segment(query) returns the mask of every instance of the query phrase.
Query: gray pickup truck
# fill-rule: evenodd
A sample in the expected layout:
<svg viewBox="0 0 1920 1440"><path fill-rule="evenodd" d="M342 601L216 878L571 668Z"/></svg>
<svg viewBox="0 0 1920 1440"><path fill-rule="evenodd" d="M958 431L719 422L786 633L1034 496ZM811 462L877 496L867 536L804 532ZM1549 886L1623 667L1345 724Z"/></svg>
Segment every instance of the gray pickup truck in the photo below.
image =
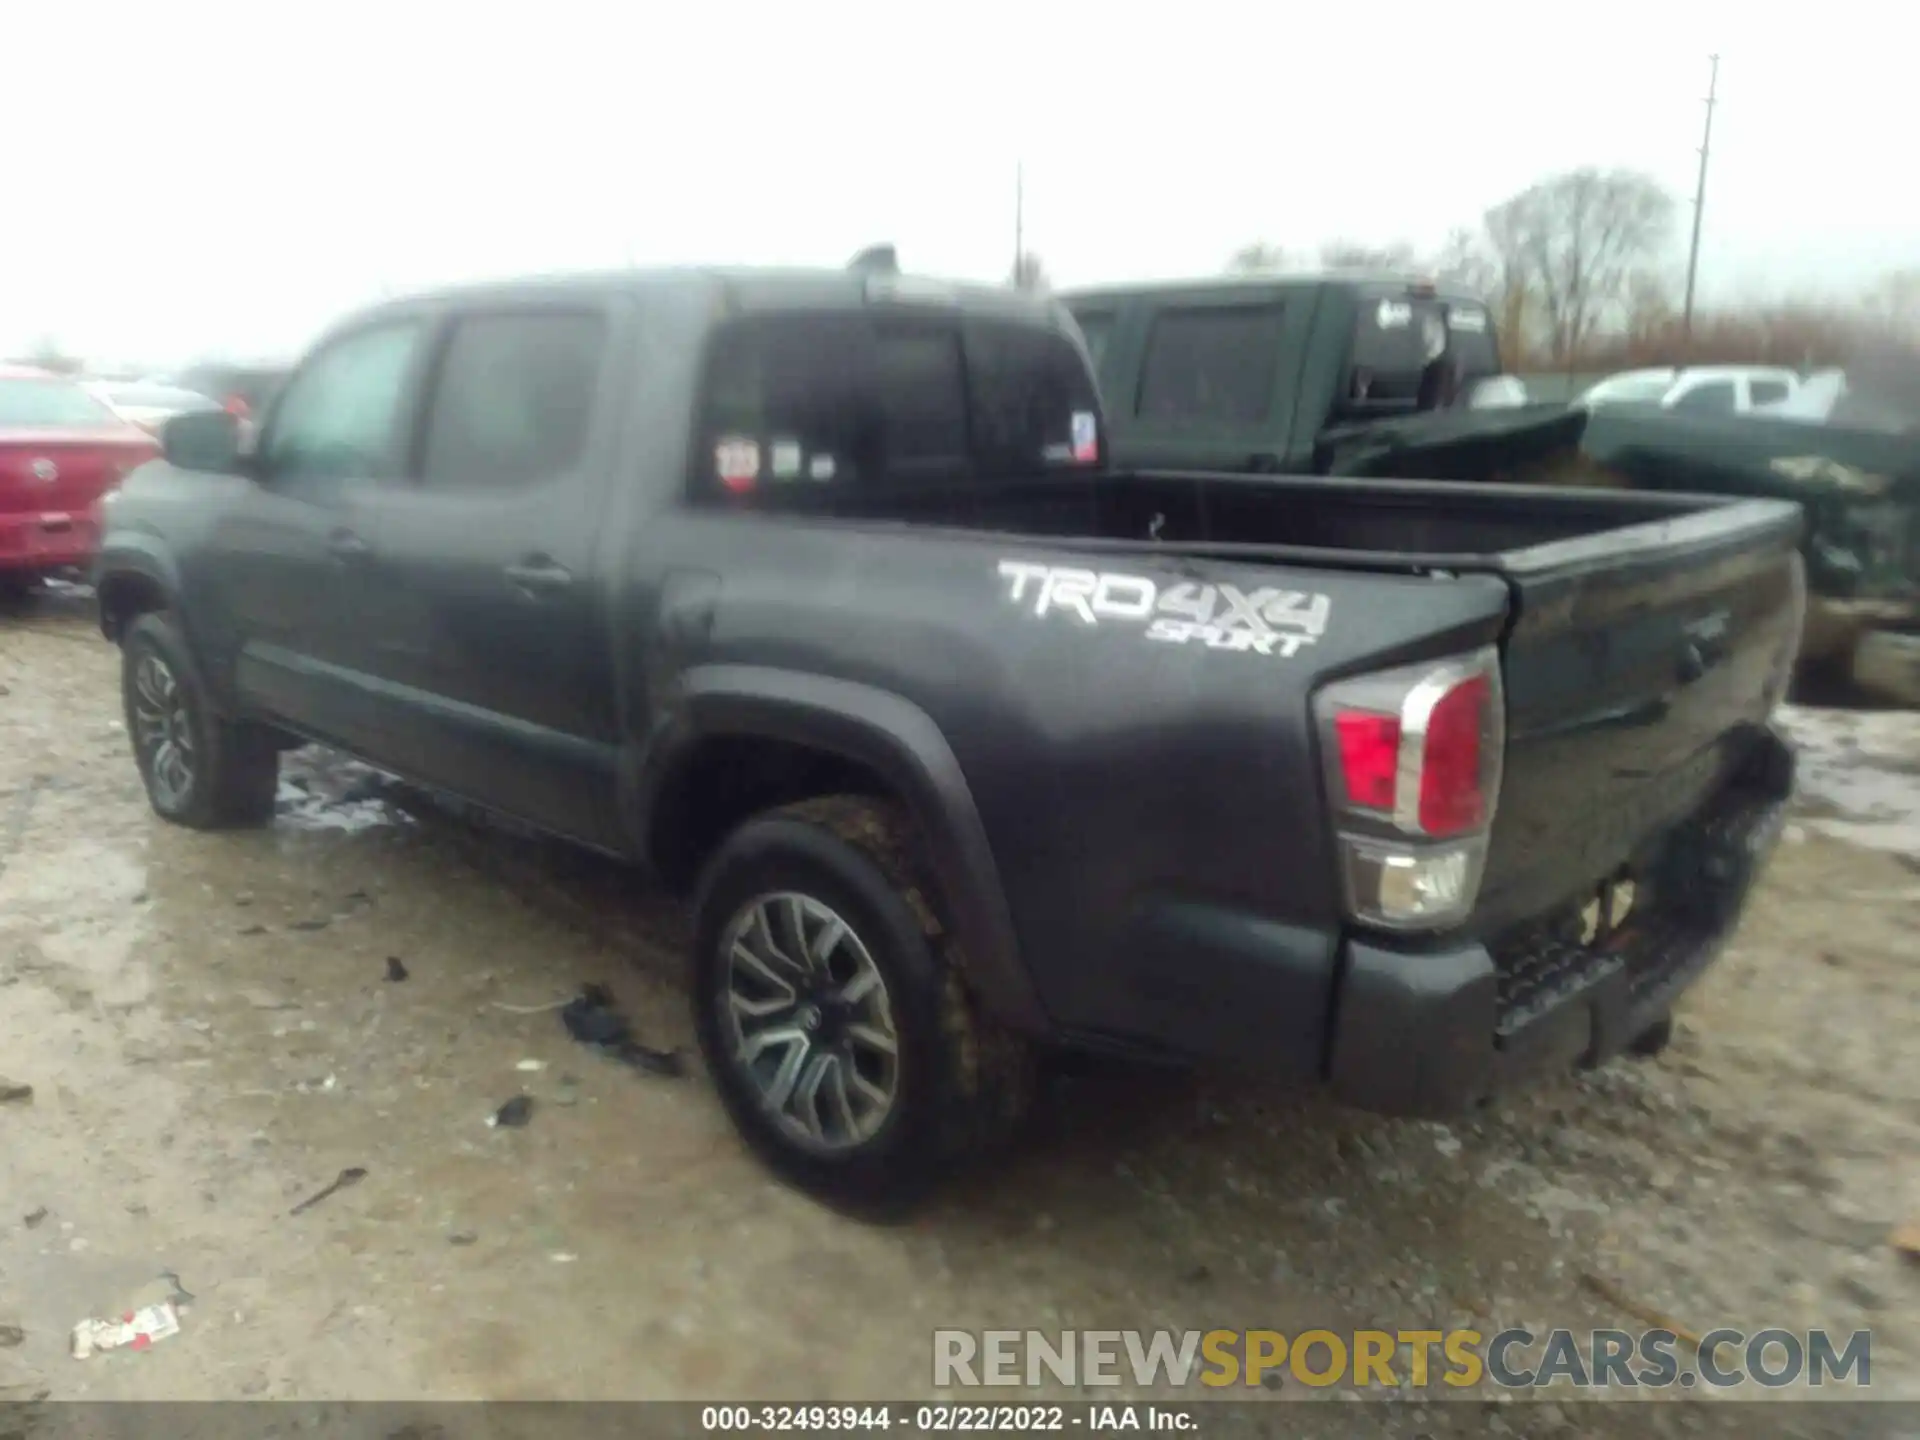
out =
<svg viewBox="0 0 1920 1440"><path fill-rule="evenodd" d="M98 579L103 631L120 645L133 754L155 811L192 827L268 821L280 752L307 739L643 867L693 905L690 1005L707 1066L743 1136L785 1177L836 1200L898 1199L1016 1119L1046 1049L1248 1064L1386 1111L1445 1114L1514 1081L1649 1042L1728 933L1776 832L1793 760L1768 719L1785 686L1803 609L1796 510L1780 503L1116 469L1080 334L1062 308L1005 292L917 282L885 271L629 273L463 289L383 305L345 321L303 359L243 455L226 414L184 415L110 503Z"/></svg>

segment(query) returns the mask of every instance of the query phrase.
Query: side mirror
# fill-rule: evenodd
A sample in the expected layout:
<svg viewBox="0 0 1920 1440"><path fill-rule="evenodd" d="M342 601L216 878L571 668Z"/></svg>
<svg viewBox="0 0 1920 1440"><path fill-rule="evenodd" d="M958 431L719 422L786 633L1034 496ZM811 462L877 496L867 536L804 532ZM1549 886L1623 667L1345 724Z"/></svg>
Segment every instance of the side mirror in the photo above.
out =
<svg viewBox="0 0 1920 1440"><path fill-rule="evenodd" d="M182 413L168 419L161 432L162 454L169 465L182 469L218 473L239 473L242 468L242 448L237 418L225 411L216 409Z"/></svg>

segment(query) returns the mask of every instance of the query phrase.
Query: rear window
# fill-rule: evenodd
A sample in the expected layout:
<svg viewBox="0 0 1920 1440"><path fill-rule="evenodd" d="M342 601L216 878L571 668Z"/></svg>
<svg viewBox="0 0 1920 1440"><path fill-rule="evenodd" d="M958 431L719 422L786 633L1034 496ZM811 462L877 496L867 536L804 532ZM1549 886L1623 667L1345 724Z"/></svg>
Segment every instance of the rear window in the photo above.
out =
<svg viewBox="0 0 1920 1440"><path fill-rule="evenodd" d="M66 381L10 378L0 380L0 428L108 428L121 423L109 408L77 386Z"/></svg>
<svg viewBox="0 0 1920 1440"><path fill-rule="evenodd" d="M871 500L951 491L975 478L1010 479L1093 465L1101 458L1094 386L1077 349L1064 335L1038 326L906 313L794 313L738 321L717 333L709 359L692 486L697 497L750 505L857 511Z"/></svg>
<svg viewBox="0 0 1920 1440"><path fill-rule="evenodd" d="M1267 417L1272 399L1281 338L1282 308L1277 306L1215 307L1165 311L1155 318L1150 334L1135 411L1141 419L1166 423L1255 425Z"/></svg>

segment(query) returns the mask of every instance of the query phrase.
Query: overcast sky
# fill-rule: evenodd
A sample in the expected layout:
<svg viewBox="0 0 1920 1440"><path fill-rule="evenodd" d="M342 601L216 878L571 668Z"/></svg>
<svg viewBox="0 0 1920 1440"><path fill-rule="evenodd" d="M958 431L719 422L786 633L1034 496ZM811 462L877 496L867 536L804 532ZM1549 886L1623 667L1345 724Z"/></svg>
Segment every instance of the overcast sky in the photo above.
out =
<svg viewBox="0 0 1920 1440"><path fill-rule="evenodd" d="M841 263L868 242L893 240L908 269L999 280L1012 259L1014 163L1025 160L1027 240L1059 285L1216 271L1235 248L1259 238L1302 250L1336 237L1431 244L1540 175L1583 164L1638 166L1691 198L1710 50L1723 55L1701 266L1705 297L1856 290L1894 265L1920 265L1920 193L1913 184L1913 62L1893 5L1669 3L1300 6L1284 4L887 3L579 4L167 0L140 8L0 2L5 206L0 208L0 354L47 336L87 356L169 364L206 352L297 352L331 318L382 293L482 275L654 262ZM1684 266L1685 206L1673 264Z"/></svg>

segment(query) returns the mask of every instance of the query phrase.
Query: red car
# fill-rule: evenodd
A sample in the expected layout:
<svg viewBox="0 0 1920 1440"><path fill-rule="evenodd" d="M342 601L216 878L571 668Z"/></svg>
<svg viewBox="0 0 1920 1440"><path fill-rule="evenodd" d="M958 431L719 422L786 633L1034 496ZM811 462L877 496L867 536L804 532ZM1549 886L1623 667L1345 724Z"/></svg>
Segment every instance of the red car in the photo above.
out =
<svg viewBox="0 0 1920 1440"><path fill-rule="evenodd" d="M161 453L158 441L63 376L28 367L0 365L0 591L22 592L51 571L88 564L95 554L100 528L100 502L131 470Z"/></svg>

